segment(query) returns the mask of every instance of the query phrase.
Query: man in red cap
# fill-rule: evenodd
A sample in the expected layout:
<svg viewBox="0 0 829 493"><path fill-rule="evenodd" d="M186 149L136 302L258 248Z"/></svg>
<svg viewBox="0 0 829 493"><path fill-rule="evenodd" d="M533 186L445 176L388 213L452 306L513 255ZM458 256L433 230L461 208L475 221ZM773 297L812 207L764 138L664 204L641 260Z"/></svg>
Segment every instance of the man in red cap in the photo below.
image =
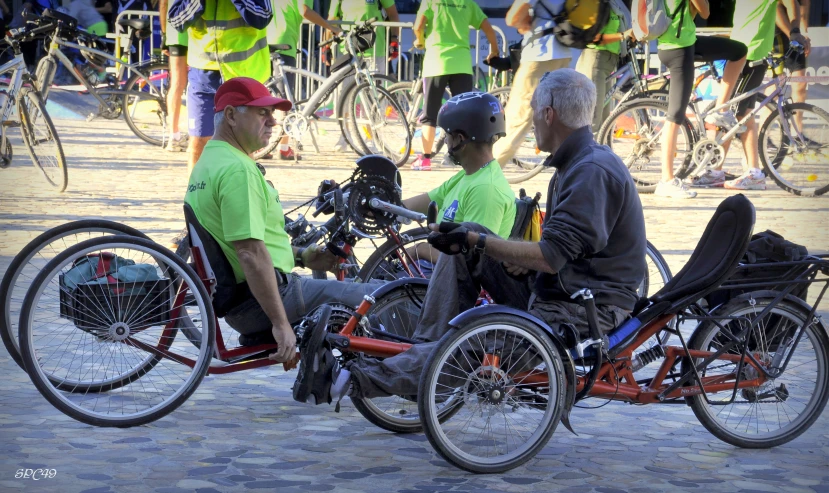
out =
<svg viewBox="0 0 829 493"><path fill-rule="evenodd" d="M266 145L276 124L274 110L287 111L292 107L290 102L271 95L263 84L251 78L239 77L227 81L218 88L214 102L214 134L192 171L184 201L191 206L199 222L219 244L233 271L237 284L246 282L253 296L232 307L225 316L225 321L241 334L240 344L249 345L270 341L271 334L280 347L272 357L281 363L295 360L296 342L292 324L323 303L340 303L350 306L357 306L376 286L301 278L291 272L296 265L316 270L334 270L337 262L336 256L316 245L306 248L293 248L284 229L285 220L278 192L266 180L249 154Z"/></svg>

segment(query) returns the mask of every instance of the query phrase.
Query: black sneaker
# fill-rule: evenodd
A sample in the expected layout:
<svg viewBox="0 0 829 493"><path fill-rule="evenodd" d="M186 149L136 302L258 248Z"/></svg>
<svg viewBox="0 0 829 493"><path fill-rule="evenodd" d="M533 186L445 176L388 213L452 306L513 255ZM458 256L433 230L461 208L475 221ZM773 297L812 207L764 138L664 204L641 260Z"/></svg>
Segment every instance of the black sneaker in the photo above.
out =
<svg viewBox="0 0 829 493"><path fill-rule="evenodd" d="M239 334L239 345L247 347L260 345L273 344L277 344L270 329L266 331L258 332L250 334Z"/></svg>
<svg viewBox="0 0 829 493"><path fill-rule="evenodd" d="M293 396L296 401L306 403L313 395L314 403L331 402L330 389L332 382L332 374L337 364L336 359L330 349L324 346L327 327L327 322L331 315L331 307L323 304L309 316L308 327L299 342L299 347L301 356L298 374L293 389Z"/></svg>

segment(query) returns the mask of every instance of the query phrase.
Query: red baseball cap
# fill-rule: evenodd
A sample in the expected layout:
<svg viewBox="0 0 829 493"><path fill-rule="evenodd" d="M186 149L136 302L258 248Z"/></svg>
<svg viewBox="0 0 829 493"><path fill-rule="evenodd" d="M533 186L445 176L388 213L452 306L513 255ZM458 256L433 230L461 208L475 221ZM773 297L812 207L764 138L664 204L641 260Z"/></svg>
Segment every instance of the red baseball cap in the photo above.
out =
<svg viewBox="0 0 829 493"><path fill-rule="evenodd" d="M272 96L268 89L260 82L254 79L246 77L238 77L225 81L218 89L214 98L214 112L221 112L228 106L234 106L273 107L278 110L287 111L291 109L292 105L290 101Z"/></svg>

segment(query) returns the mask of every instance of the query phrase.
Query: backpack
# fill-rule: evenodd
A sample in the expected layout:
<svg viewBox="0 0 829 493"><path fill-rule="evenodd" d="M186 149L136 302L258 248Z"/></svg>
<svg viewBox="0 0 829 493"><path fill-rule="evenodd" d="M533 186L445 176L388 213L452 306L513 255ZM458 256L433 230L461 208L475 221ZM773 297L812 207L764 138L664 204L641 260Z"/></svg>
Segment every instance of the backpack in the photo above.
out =
<svg viewBox="0 0 829 493"><path fill-rule="evenodd" d="M564 46L579 49L585 49L595 38L606 25L609 19L611 9L610 0L566 0L563 9L557 14L552 13L542 2L538 2L535 9L537 14L539 9L546 11L555 23L554 27L543 30L540 37L554 34L557 41Z"/></svg>
<svg viewBox="0 0 829 493"><path fill-rule="evenodd" d="M640 41L648 41L656 39L663 35L669 28L673 18L681 11L681 15L684 19L686 0L681 0L672 14L667 13L666 0L633 0L631 11L632 15L632 25L635 37ZM681 21L676 36L680 37L682 28L682 19Z"/></svg>
<svg viewBox="0 0 829 493"><path fill-rule="evenodd" d="M756 282L769 284L766 288L743 289L719 289L705 297L709 307L718 306L744 293L764 289L783 291L787 284L775 285L775 282L783 282L793 280L810 267L806 265L784 266L761 268L738 269L726 282L752 283ZM742 265L761 264L780 262L791 262L803 260L809 257L806 247L786 240L780 235L772 231L767 231L753 235L746 252L741 261ZM791 294L806 301L809 284L798 284Z"/></svg>

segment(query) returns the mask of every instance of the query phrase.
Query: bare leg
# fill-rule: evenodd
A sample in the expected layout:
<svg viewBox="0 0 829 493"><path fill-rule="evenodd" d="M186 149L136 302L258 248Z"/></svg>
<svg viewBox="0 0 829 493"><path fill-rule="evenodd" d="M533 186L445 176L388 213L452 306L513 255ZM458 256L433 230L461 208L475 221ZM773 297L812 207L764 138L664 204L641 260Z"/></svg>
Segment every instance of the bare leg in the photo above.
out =
<svg viewBox="0 0 829 493"><path fill-rule="evenodd" d="M170 56L170 82L171 86L168 98L170 122L170 136L172 141L172 136L180 131L179 124L182 105L182 96L188 81L187 66L187 56Z"/></svg>
<svg viewBox="0 0 829 493"><path fill-rule="evenodd" d="M662 133L662 139L661 143L662 153L661 157L662 161L662 182L668 182L674 179L674 170L673 161L676 153L677 139L679 128L678 124L666 120Z"/></svg>
<svg viewBox="0 0 829 493"><path fill-rule="evenodd" d="M432 126L424 125L421 127L422 131L422 150L424 154L431 154L432 151L436 133L436 127Z"/></svg>
<svg viewBox="0 0 829 493"><path fill-rule="evenodd" d="M798 103L806 102L807 92L807 82L792 82L790 85L792 93L791 95L793 102ZM795 120L799 129L803 128L802 124L803 112L797 112L795 115ZM792 77L803 77L806 75L804 70L792 71Z"/></svg>
<svg viewBox="0 0 829 493"><path fill-rule="evenodd" d="M188 144L188 172L191 172L196 163L200 157L206 144L210 139L212 137L190 137Z"/></svg>
<svg viewBox="0 0 829 493"><path fill-rule="evenodd" d="M716 103L717 106L724 104L731 98L736 87L737 83L746 61L746 56L735 62L730 61L726 63L721 83L721 90Z"/></svg>

